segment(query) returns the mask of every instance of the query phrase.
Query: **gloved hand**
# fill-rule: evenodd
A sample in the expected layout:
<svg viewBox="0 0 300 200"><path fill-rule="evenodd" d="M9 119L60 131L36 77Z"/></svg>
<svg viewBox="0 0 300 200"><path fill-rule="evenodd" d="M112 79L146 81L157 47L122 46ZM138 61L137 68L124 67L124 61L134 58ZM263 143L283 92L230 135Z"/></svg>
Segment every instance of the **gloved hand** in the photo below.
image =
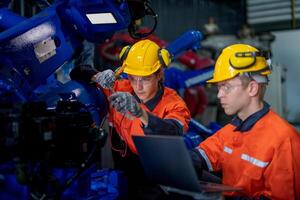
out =
<svg viewBox="0 0 300 200"><path fill-rule="evenodd" d="M108 89L112 88L116 79L114 72L111 70L110 69L100 72L98 72L93 78L96 83L100 84L101 87Z"/></svg>
<svg viewBox="0 0 300 200"><path fill-rule="evenodd" d="M133 115L133 116L138 117L138 118L142 116L142 110L139 104L134 97L130 93L126 92L117 92L108 97L108 98L111 103L112 107L113 107L119 112L126 114L127 111Z"/></svg>

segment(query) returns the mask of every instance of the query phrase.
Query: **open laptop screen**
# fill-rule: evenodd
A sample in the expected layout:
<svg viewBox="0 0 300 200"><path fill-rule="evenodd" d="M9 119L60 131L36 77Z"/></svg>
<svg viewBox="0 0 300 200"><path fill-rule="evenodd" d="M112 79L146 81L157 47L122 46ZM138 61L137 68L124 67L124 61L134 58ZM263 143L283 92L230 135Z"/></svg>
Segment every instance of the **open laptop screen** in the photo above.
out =
<svg viewBox="0 0 300 200"><path fill-rule="evenodd" d="M199 181L191 159L184 141L184 137L177 136L147 135L145 136L133 136L134 142L138 151L143 168L146 175L149 179L161 185L173 187L190 191L194 191L199 192L204 191L211 192L232 191L239 190L239 189L224 185L220 184L201 182Z"/></svg>

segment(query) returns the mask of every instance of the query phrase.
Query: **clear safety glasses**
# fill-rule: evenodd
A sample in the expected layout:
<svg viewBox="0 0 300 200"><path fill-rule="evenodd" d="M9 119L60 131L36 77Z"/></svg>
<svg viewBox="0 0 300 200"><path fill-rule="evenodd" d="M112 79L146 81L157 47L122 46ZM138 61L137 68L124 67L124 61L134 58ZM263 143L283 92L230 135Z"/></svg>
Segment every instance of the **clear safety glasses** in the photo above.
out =
<svg viewBox="0 0 300 200"><path fill-rule="evenodd" d="M237 87L242 86L242 84L230 85L232 84L225 83L223 84L218 84L217 87L219 92L221 91L225 93L225 94L229 94L233 89Z"/></svg>
<svg viewBox="0 0 300 200"><path fill-rule="evenodd" d="M146 76L144 77L138 76L128 75L128 78L131 83L134 84L141 83L139 84L147 85L151 84L155 77L155 75Z"/></svg>

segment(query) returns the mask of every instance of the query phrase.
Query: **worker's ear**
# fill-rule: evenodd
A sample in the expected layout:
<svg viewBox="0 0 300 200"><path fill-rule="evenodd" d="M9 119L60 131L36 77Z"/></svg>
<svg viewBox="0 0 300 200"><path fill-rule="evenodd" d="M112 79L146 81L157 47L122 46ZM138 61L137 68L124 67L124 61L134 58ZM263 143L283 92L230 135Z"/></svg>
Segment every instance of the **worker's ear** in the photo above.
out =
<svg viewBox="0 0 300 200"><path fill-rule="evenodd" d="M259 85L256 81L252 80L254 81L250 81L250 83L248 85L248 90L249 96L253 97L259 94Z"/></svg>
<svg viewBox="0 0 300 200"><path fill-rule="evenodd" d="M163 76L164 72L163 74L164 69L161 68L161 70L160 68L156 75L158 80L164 79L163 78Z"/></svg>

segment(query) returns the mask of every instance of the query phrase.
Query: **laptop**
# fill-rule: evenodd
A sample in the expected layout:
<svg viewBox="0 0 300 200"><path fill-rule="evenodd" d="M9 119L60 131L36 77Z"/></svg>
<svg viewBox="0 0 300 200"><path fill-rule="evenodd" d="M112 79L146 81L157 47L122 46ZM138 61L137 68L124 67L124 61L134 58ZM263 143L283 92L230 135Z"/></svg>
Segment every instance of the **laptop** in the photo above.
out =
<svg viewBox="0 0 300 200"><path fill-rule="evenodd" d="M242 189L221 184L203 181L204 180L199 180L192 161L184 141L184 137L177 136L147 135L145 136L133 136L134 142L138 151L141 162L144 169L145 174L150 180L163 186L168 186L176 188L183 190L194 192L213 192L238 191Z"/></svg>

